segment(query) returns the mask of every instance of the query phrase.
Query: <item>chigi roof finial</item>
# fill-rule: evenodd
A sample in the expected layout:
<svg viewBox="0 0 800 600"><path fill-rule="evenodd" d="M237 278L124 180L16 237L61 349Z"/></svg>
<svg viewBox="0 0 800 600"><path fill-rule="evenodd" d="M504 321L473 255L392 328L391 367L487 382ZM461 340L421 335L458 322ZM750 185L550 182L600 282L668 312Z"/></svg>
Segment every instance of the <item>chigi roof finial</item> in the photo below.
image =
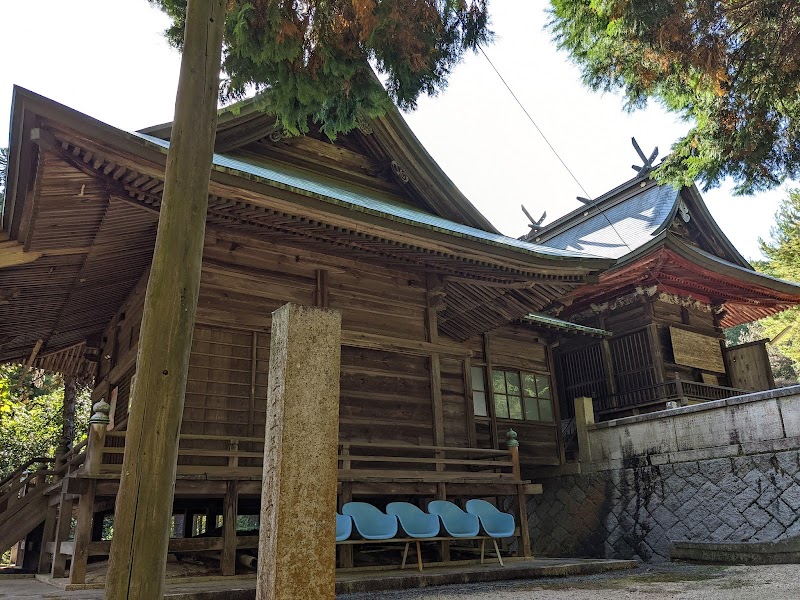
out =
<svg viewBox="0 0 800 600"><path fill-rule="evenodd" d="M657 157L659 152L658 146L655 148L649 157L646 157L644 153L641 149L634 136L630 139L637 153L643 162L643 166L632 165L632 168L641 176L645 176L653 169L653 163Z"/></svg>
<svg viewBox="0 0 800 600"><path fill-rule="evenodd" d="M532 232L537 232L543 228L542 225L547 215L546 210L541 216L538 221L533 218L523 205L520 206L522 210L531 223L530 222L529 226Z"/></svg>

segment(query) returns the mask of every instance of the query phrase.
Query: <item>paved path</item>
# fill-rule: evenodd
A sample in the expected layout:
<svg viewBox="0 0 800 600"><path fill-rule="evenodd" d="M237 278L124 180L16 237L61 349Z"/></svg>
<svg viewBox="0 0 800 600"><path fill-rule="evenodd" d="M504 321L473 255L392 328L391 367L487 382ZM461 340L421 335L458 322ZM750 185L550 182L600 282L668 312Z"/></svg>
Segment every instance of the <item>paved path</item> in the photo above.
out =
<svg viewBox="0 0 800 600"><path fill-rule="evenodd" d="M454 586L394 592L355 594L338 596L336 600L630 600L639 598L650 600L800 600L800 565L750 566L723 567L670 564L656 567L644 566L636 570L590 576L512 581ZM29 578L27 579L0 579L0 600L97 600L103 597L101 590L72 591L66 592Z"/></svg>
<svg viewBox="0 0 800 600"><path fill-rule="evenodd" d="M640 598L650 600L800 600L800 565L750 566L735 566L731 567L669 564L660 567L644 566L636 570L590 576L501 582L373 594L356 594L341 596L336 600L630 600Z"/></svg>

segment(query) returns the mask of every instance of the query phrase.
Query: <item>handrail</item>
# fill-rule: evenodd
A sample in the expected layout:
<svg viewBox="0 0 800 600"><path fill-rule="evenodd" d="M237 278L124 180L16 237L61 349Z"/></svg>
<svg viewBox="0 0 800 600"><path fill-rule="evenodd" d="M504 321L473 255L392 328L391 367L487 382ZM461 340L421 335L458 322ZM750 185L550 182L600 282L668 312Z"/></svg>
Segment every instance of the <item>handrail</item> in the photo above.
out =
<svg viewBox="0 0 800 600"><path fill-rule="evenodd" d="M600 397L595 400L598 414L606 413L673 400L684 401L688 398L704 401L712 401L746 393L748 391L736 388L678 379L672 379L664 382L647 386L633 390Z"/></svg>
<svg viewBox="0 0 800 600"><path fill-rule="evenodd" d="M403 479L425 476L444 479L493 478L504 481L520 479L514 476L515 464L512 453L508 450L460 447L355 441L343 441L338 444L337 458L341 477L348 481L361 477L397 477ZM179 445L177 472L185 474L222 474L233 471L257 475L262 468L264 439L257 437L181 434L179 441L210 441L198 449ZM115 472L120 469L125 447L118 442L104 446L101 472ZM126 432L109 432L107 439L123 440ZM242 446L254 442L255 447Z"/></svg>
<svg viewBox="0 0 800 600"><path fill-rule="evenodd" d="M46 457L39 457L37 458L33 458L16 469L10 474L3 479L0 483L0 488L4 487L7 483L22 475L30 466L38 462L52 462L53 459Z"/></svg>

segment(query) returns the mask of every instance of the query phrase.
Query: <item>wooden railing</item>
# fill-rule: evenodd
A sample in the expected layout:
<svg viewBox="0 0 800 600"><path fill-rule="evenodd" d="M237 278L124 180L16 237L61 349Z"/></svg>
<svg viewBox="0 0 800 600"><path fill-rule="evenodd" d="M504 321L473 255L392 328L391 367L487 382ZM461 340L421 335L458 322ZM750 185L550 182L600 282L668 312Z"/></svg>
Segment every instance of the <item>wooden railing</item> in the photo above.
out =
<svg viewBox="0 0 800 600"><path fill-rule="evenodd" d="M437 446L358 442L342 442L338 446L339 481L389 480L449 482L482 482L515 483L520 479L513 474L515 466L509 451L503 450ZM260 477L262 473L264 439L255 437L220 436L181 434L179 444L177 472L178 476L202 474L225 476ZM121 471L125 432L107 432L100 473L116 473Z"/></svg>
<svg viewBox="0 0 800 600"><path fill-rule="evenodd" d="M41 489L42 485L55 483L82 464L85 457L84 453L87 440L83 440L57 460L51 457L35 457L19 467L0 482L0 513L9 505L9 501L24 495L29 487L37 487ZM44 465L50 465L49 469Z"/></svg>
<svg viewBox="0 0 800 600"><path fill-rule="evenodd" d="M676 379L628 392L606 396L594 399L596 414L601 415L607 413L623 411L629 409L675 401L685 406L689 401L700 402L718 400L747 393L747 390Z"/></svg>
<svg viewBox="0 0 800 600"><path fill-rule="evenodd" d="M181 434L179 441L177 475L214 474L222 475L235 473L245 477L262 476L264 438L251 437ZM100 472L113 473L121 471L124 452L125 432L106 432Z"/></svg>
<svg viewBox="0 0 800 600"><path fill-rule="evenodd" d="M395 444L344 442L339 445L339 481L383 480L390 481L448 482L504 482L515 483L520 479L515 474L515 465L509 451L503 450Z"/></svg>

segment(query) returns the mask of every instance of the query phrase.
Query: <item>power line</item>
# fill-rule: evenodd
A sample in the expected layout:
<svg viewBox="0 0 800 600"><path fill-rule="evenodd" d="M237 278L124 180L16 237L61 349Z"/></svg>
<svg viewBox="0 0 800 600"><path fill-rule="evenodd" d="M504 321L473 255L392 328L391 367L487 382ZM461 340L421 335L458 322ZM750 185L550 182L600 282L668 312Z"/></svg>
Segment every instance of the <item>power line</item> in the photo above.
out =
<svg viewBox="0 0 800 600"><path fill-rule="evenodd" d="M591 199L591 195L587 191L567 165L550 142L509 85L499 71L492 62L481 46L478 46L484 57L490 65L511 95L533 125L556 157L561 163L572 178L584 193Z"/></svg>
<svg viewBox="0 0 800 600"><path fill-rule="evenodd" d="M507 82L480 45L478 47L482 54L499 78L514 99L550 149L585 195L590 202L595 202L592 197L558 153ZM623 244L628 248L629 252L634 252L631 247L622 236L607 215L604 209L597 210L605 219L611 228ZM651 271L649 267L645 268L658 283L658 277ZM587 211L592 207L587 206Z"/></svg>

